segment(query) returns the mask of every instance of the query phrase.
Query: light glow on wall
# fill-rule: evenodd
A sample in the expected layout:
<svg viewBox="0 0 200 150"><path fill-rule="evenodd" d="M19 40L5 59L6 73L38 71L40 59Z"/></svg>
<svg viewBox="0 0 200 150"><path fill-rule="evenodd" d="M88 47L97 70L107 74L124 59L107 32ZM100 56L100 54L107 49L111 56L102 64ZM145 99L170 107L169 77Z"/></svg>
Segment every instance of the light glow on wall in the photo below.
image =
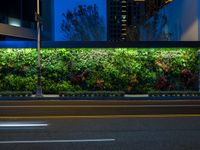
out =
<svg viewBox="0 0 200 150"><path fill-rule="evenodd" d="M21 27L21 21L19 19L13 18L8 18L8 24L12 26L19 27Z"/></svg>

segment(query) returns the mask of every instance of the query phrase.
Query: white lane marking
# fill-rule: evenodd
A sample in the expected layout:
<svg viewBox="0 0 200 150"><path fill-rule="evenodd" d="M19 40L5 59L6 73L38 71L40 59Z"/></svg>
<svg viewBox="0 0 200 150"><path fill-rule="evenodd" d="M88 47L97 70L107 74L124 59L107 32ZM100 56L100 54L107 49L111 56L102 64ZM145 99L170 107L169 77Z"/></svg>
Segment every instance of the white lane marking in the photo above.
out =
<svg viewBox="0 0 200 150"><path fill-rule="evenodd" d="M37 143L77 143L92 142L113 142L116 140L114 139L82 139L78 140L45 140L29 141L0 141L0 144L24 144L28 143L26 144Z"/></svg>
<svg viewBox="0 0 200 150"><path fill-rule="evenodd" d="M34 123L0 123L0 127L44 127L48 126L48 124L44 124Z"/></svg>

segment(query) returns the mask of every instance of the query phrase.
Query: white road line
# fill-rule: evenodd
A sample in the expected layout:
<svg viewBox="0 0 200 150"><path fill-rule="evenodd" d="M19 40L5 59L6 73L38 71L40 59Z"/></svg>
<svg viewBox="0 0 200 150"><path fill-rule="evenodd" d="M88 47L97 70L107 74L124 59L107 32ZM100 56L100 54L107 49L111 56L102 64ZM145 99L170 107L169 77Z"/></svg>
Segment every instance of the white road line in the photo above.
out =
<svg viewBox="0 0 200 150"><path fill-rule="evenodd" d="M26 144L30 144L33 143L31 144L38 143L79 143L94 142L113 142L116 140L114 139L81 139L79 140L45 140L29 141L0 141L0 144L24 144L28 143Z"/></svg>
<svg viewBox="0 0 200 150"><path fill-rule="evenodd" d="M0 128L2 127L6 128L4 127L44 127L48 126L48 124L44 124L34 123L18 123L13 122L9 123L0 123Z"/></svg>

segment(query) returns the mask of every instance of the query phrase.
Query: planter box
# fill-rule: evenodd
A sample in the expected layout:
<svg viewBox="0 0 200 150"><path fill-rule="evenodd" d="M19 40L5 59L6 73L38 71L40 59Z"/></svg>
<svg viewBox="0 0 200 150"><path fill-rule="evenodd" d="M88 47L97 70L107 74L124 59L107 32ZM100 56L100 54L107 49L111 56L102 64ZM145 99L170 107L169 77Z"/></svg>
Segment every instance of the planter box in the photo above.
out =
<svg viewBox="0 0 200 150"><path fill-rule="evenodd" d="M158 97L173 96L177 96L175 97L180 96L200 96L200 92L194 91L159 91L155 92L150 92L148 93L149 97Z"/></svg>
<svg viewBox="0 0 200 150"><path fill-rule="evenodd" d="M32 96L32 92L26 91L2 91L4 92L0 92L0 96L5 97L31 97Z"/></svg>
<svg viewBox="0 0 200 150"><path fill-rule="evenodd" d="M62 97L123 97L125 94L125 92L121 91L87 91L73 92L69 92L61 91L63 92L59 92L59 96Z"/></svg>

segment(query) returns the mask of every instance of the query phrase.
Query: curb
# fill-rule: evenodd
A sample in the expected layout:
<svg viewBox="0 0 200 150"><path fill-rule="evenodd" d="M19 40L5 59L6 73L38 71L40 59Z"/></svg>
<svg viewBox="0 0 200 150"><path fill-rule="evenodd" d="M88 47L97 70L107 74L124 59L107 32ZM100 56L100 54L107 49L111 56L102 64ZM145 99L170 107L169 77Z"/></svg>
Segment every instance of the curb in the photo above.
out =
<svg viewBox="0 0 200 150"><path fill-rule="evenodd" d="M10 101L8 100L15 100L19 101L24 100L147 100L145 101L154 100L168 100L172 101L177 100L200 100L200 96L177 96L179 97L175 96L167 96L163 97L0 97L0 102L2 99L2 101L6 100Z"/></svg>

